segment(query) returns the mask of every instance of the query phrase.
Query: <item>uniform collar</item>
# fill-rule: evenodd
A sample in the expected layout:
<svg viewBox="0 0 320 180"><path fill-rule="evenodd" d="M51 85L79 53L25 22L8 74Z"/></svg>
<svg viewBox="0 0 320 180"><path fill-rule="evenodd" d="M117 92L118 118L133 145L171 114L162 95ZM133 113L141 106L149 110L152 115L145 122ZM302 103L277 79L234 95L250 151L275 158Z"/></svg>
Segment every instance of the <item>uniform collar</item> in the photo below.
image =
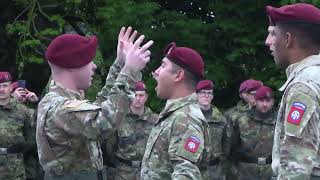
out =
<svg viewBox="0 0 320 180"><path fill-rule="evenodd" d="M128 113L132 116L134 116L138 117L139 120L142 120L147 121L151 115L152 113L151 109L145 106L144 109L144 113L143 114L139 116L140 115L134 114L131 110L130 108L130 113Z"/></svg>
<svg viewBox="0 0 320 180"><path fill-rule="evenodd" d="M284 91L290 82L303 70L308 67L313 66L319 66L320 64L320 56L318 55L312 55L299 62L289 65L286 70L287 80L284 84L279 90L280 91Z"/></svg>
<svg viewBox="0 0 320 180"><path fill-rule="evenodd" d="M5 106L0 106L1 109L5 109L12 110L15 106L16 103L17 105L17 100L13 98L10 97L10 99L8 103L9 104L3 105Z"/></svg>
<svg viewBox="0 0 320 180"><path fill-rule="evenodd" d="M70 89L63 87L63 85L53 80L52 80L50 84L49 91L51 92L55 92L61 95L62 96L67 97L69 99L79 100L83 100L84 99L84 95L81 94L85 94L80 92L82 91L74 91Z"/></svg>
<svg viewBox="0 0 320 180"><path fill-rule="evenodd" d="M252 108L252 109L248 111L248 114L250 118L251 119L261 122L265 123L266 124L274 124L276 117L275 119L276 113L277 112L273 109L269 112L264 114L260 113L254 108Z"/></svg>

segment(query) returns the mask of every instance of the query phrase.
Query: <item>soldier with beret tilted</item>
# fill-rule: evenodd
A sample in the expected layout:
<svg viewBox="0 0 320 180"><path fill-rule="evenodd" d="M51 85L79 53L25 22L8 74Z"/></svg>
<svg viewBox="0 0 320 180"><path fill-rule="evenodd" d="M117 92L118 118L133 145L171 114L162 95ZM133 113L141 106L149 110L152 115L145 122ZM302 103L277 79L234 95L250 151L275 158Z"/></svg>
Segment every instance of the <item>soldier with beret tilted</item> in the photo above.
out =
<svg viewBox="0 0 320 180"><path fill-rule="evenodd" d="M26 168L24 159L26 154L36 149L35 138L35 126L34 111L28 108L24 105L18 102L13 98L11 98L12 84L12 78L10 72L0 72L0 140L0 179L9 180L24 180L27 178L26 173Z"/></svg>
<svg viewBox="0 0 320 180"><path fill-rule="evenodd" d="M50 66L52 74L52 79L49 91L43 98L39 104L38 108L37 127L36 137L40 163L45 172L45 179L52 180L100 180L105 178L102 172L103 168L103 160L99 140L106 138L113 128L117 126L129 110L130 104L134 96L132 89L136 81L140 80L141 76L140 71L143 69L150 58L150 51L147 49L153 44L152 40L141 46L144 36L142 35L136 40L137 31L132 33L132 27L128 28L122 28L119 34L117 56L117 58L110 69L108 76L106 80L106 84L98 94L96 103L91 103L84 99L84 92L91 84L92 77L97 66L92 62L98 45L98 39L94 36L86 37L73 34L64 34L57 37L51 42L46 52L46 58Z"/></svg>
<svg viewBox="0 0 320 180"><path fill-rule="evenodd" d="M214 97L213 91L214 87L214 83L210 80L202 80L197 84L196 91L198 102L208 124L208 129L209 149L207 150L209 153L205 162L206 164L200 170L202 171L203 179L210 180L221 180L226 179L226 173L224 167L230 152L231 140L232 129L231 124L227 122L225 118L216 106L212 105L211 103Z"/></svg>
<svg viewBox="0 0 320 180"><path fill-rule="evenodd" d="M198 81L204 77L204 64L200 55L193 49L186 47L177 47L175 43L171 43L165 50L165 56L160 67L155 72L155 78L157 82L156 90L157 96L167 101L163 111L160 114L155 126L152 130L148 139L146 148L142 162L141 173L141 179L191 179L198 180L202 178L199 166L201 163L202 157L206 154L205 150L208 143L207 128L207 123L197 102L196 87Z"/></svg>
<svg viewBox="0 0 320 180"><path fill-rule="evenodd" d="M271 24L275 26L274 30L271 33L271 41L265 44L269 47L276 64L286 70L287 80L280 89L283 93L282 99L279 108L275 129L274 142L272 156L272 168L278 179L320 179L320 154L319 150L320 144L320 105L320 80L319 76L320 72L320 38L319 34L320 30L320 9L312 5L304 3L296 3L298 4L286 5L279 8L268 6L266 8Z"/></svg>

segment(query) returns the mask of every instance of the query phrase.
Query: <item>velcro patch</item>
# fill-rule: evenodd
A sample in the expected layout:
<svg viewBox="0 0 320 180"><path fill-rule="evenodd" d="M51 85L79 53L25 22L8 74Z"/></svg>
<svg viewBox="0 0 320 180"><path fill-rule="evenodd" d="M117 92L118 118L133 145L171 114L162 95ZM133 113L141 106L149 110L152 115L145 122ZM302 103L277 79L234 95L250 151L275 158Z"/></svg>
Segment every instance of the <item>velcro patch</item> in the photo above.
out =
<svg viewBox="0 0 320 180"><path fill-rule="evenodd" d="M195 153L198 149L200 144L200 140L195 136L191 135L187 140L184 146L185 149L193 153Z"/></svg>
<svg viewBox="0 0 320 180"><path fill-rule="evenodd" d="M304 114L307 107L302 103L298 102L294 102L291 107L287 118L287 121L292 124L299 125Z"/></svg>

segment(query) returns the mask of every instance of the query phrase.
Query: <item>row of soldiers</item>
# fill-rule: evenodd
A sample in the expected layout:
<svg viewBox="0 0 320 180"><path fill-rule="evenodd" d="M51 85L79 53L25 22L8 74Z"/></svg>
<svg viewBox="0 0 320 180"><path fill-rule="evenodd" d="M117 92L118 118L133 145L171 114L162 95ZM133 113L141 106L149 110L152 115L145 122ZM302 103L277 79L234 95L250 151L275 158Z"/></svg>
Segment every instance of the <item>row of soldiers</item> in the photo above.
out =
<svg viewBox="0 0 320 180"><path fill-rule="evenodd" d="M204 64L201 56L193 49L186 47L179 47L173 42L166 49L161 65L154 73L154 77L157 82L156 91L158 97L168 101L159 115L154 114L150 109L144 106L147 96L146 87L141 81L141 71L150 59L152 40L143 44L144 34L136 38L137 32L130 27L121 29L118 38L117 57L109 71L105 85L98 94L93 104L84 99L84 90L90 87L93 74L97 67L93 62L98 43L96 36L85 37L73 34L60 35L51 42L46 52L46 59L51 69L52 75L49 91L38 104L37 121L28 120L19 113L17 117L13 117L10 110L6 111L1 132L3 136L1 169L0 173L1 179L25 179L24 171L18 172L17 168L23 169L23 153L34 146L34 138L30 140L24 135L36 125L36 142L39 161L44 172L44 179L54 180L71 179L105 179L107 175L111 179L270 179L273 173L279 179L307 179L320 177L317 173L318 162L317 155L319 144L319 125L318 79L316 75L318 71L320 44L316 36L320 21L320 10L311 5L300 3L279 8L266 7L270 20L269 33L266 42L277 64L287 69L288 80L282 89L287 91L280 104L277 119L273 105L274 101L271 88L265 86L259 81L250 79L240 85L239 93L241 100L238 105L223 114L212 104L214 82L204 79ZM7 93L11 93L11 79L4 75L5 82L0 84L1 93L8 87ZM5 109L11 99L4 100L1 108ZM106 169L103 161L109 161Z"/></svg>

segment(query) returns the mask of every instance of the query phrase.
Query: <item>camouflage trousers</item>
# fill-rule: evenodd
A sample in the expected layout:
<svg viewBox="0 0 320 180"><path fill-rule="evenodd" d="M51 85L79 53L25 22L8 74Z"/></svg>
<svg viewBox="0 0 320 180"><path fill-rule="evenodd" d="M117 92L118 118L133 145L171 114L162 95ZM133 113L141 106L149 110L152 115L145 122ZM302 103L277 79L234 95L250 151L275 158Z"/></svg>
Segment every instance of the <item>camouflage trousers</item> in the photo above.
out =
<svg viewBox="0 0 320 180"><path fill-rule="evenodd" d="M98 175L98 172L88 171L82 171L70 174L56 176L52 176L46 175L44 176L44 180L107 180L106 173L104 170Z"/></svg>
<svg viewBox="0 0 320 180"><path fill-rule="evenodd" d="M108 180L138 180L140 179L140 175L141 169L140 167L134 167L127 165L123 163L119 163L118 165L117 163L117 167L110 167L107 172L108 176L107 177Z"/></svg>
<svg viewBox="0 0 320 180"><path fill-rule="evenodd" d="M26 179L25 170L23 159L23 155L20 153L16 153L18 154L1 154L0 157L0 179L3 180L24 180Z"/></svg>
<svg viewBox="0 0 320 180"><path fill-rule="evenodd" d="M271 164L267 164L261 165L262 164L248 163L240 162L236 165L238 166L233 166L233 172L235 172L238 180L269 180L271 179L273 174L271 166Z"/></svg>

